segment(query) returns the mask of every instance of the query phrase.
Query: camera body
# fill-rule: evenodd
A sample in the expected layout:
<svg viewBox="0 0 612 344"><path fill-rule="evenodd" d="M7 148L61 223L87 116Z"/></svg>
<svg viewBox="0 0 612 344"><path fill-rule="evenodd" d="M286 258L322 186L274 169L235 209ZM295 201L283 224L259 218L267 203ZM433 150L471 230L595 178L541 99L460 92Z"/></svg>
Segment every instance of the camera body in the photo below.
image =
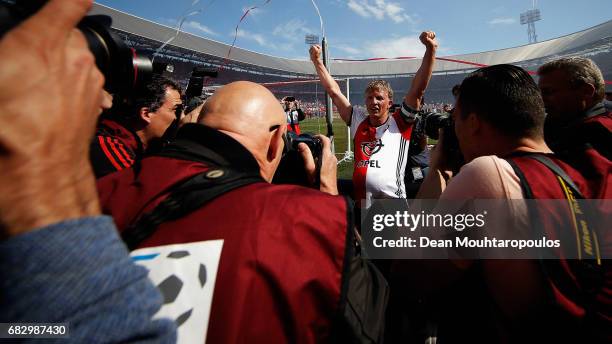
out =
<svg viewBox="0 0 612 344"><path fill-rule="evenodd" d="M309 148L313 156L315 162L319 161L322 154L322 143L319 138L315 137L311 134L305 133L298 135L294 132L287 132L286 137L285 145L285 150L286 154L287 154L293 151L298 151L298 147L299 143L305 143Z"/></svg>
<svg viewBox="0 0 612 344"><path fill-rule="evenodd" d="M424 122L424 130L427 136L433 139L438 140L439 138L439 134L438 130L442 128L447 136L446 132L451 132L454 137L454 122L450 114L451 113L427 113L423 115L422 119Z"/></svg>
<svg viewBox="0 0 612 344"><path fill-rule="evenodd" d="M443 129L443 136L445 154L449 159L449 165L452 166L454 172L458 172L460 168L465 162L459 146L458 139L455 133L454 126L454 121L451 115L452 111L451 112L437 113L428 113L423 115L421 119L424 121L424 131L427 136L435 140L439 140L439 129Z"/></svg>
<svg viewBox="0 0 612 344"><path fill-rule="evenodd" d="M111 30L112 19L106 15L86 16L76 27L82 32L95 59L97 67L105 77L105 89L109 92L116 95L129 95L133 90L146 84L151 80L153 69L152 61L147 57L139 55L125 44L122 39ZM26 1L0 0L0 35L2 35L36 12L45 4L48 0L30 0Z"/></svg>
<svg viewBox="0 0 612 344"><path fill-rule="evenodd" d="M214 78L218 78L218 70L214 68L201 67L197 66L193 68L192 73L190 77L188 85L185 92L185 98L187 102L194 97L201 97L205 79L207 77Z"/></svg>
<svg viewBox="0 0 612 344"><path fill-rule="evenodd" d="M299 143L305 143L309 148L315 161L316 171L314 186L318 187L320 182L319 177L322 160L322 156L323 148L321 140L308 133L298 135L294 132L288 131L284 137L285 144L284 153L273 179L273 184L294 184L306 186L312 186L308 179L304 166L304 162L298 150Z"/></svg>

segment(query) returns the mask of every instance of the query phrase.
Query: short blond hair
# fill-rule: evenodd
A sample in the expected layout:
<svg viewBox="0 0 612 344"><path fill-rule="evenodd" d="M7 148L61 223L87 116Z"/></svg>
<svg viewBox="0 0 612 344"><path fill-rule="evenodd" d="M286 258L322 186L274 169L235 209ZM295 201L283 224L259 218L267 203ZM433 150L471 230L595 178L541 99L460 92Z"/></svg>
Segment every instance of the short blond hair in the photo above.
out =
<svg viewBox="0 0 612 344"><path fill-rule="evenodd" d="M383 80L375 80L370 82L367 86L365 90L366 95L371 91L375 90L379 90L386 91L390 100L393 100L393 91L390 85L387 81Z"/></svg>

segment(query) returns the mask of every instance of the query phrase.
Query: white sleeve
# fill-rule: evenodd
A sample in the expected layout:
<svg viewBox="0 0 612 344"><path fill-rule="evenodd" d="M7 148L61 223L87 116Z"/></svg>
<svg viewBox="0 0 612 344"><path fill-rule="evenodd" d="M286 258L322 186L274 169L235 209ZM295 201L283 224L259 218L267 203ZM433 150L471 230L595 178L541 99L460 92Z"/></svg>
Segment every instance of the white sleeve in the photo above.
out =
<svg viewBox="0 0 612 344"><path fill-rule="evenodd" d="M362 107L353 106L352 111L350 125L351 137L354 139L356 131L360 124L366 119L368 115L366 111Z"/></svg>

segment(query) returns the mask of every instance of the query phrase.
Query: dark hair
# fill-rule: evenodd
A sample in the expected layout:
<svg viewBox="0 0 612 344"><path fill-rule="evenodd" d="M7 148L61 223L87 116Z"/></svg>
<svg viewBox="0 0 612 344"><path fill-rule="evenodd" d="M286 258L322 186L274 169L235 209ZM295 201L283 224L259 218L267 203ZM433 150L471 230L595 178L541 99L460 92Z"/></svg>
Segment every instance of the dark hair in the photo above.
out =
<svg viewBox="0 0 612 344"><path fill-rule="evenodd" d="M451 91L454 97L457 97L460 91L460 84L456 84L458 85L454 85Z"/></svg>
<svg viewBox="0 0 612 344"><path fill-rule="evenodd" d="M538 87L533 79L526 71L519 67L506 64L500 64L479 69L472 73L462 82L457 102L461 111L459 115L465 118L468 114L473 113L490 124L504 134L514 138L527 137L537 138L543 136L543 125L545 116L544 105Z"/></svg>
<svg viewBox="0 0 612 344"><path fill-rule="evenodd" d="M131 120L139 117L140 108L148 107L150 112L155 112L163 105L166 95L166 90L169 88L177 91L181 94L181 89L177 82L165 77L156 76L146 85L129 96L123 99L117 99L117 103L113 103L113 109L109 112L117 119Z"/></svg>

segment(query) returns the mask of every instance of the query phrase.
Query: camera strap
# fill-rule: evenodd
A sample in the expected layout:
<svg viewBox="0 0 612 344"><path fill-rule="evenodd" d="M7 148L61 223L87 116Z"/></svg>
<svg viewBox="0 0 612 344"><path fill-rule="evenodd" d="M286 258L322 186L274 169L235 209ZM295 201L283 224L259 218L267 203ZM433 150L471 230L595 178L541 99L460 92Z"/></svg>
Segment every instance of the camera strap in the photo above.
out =
<svg viewBox="0 0 612 344"><path fill-rule="evenodd" d="M160 203L151 211L144 214L122 232L122 238L130 251L135 249L145 240L155 233L158 226L164 222L176 220L200 208L205 204L226 193L243 186L264 181L260 176L237 171L224 167L215 167L190 178L175 189Z"/></svg>
<svg viewBox="0 0 612 344"><path fill-rule="evenodd" d="M540 259L540 265L544 274L555 283L556 287L565 295L569 295L572 299L577 300L586 312L585 319L593 322L597 302L596 295L606 283L605 273L608 263L602 260L599 253L599 245L597 239L598 230L588 221L589 216L583 212L590 213L590 208L582 208L577 201L585 198L573 181L562 168L545 154L537 153L516 153L511 156L524 157L537 161L551 171L555 176L564 196L567 201L573 228L576 233L576 244L578 252L578 259L569 260L567 264L575 277L579 287L576 287L576 282L571 279L567 273L557 261ZM533 194L524 174L515 162L510 159L506 158L520 179L521 185L527 199L533 199ZM538 213L536 217L547 216Z"/></svg>

